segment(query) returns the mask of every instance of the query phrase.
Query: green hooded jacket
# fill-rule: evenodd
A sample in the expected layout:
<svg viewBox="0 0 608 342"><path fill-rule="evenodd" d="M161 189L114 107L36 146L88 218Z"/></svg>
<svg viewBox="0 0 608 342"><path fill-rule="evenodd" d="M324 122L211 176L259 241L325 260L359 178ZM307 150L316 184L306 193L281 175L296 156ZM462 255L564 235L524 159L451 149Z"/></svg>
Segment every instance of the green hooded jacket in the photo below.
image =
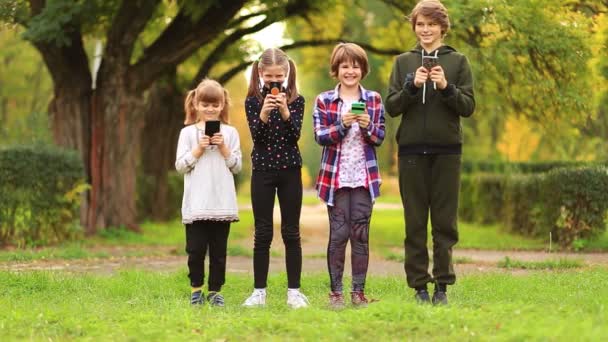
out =
<svg viewBox="0 0 608 342"><path fill-rule="evenodd" d="M435 89L432 82L428 80L424 88L416 88L413 83L415 72L422 64L423 50L418 44L414 49L397 56L391 73L388 96L385 102L385 109L392 118L403 114L396 138L399 145L399 155L422 154L460 154L462 143L462 131L460 123L460 117L467 117L473 114L475 107L472 73L467 58L450 46L445 45L425 55L437 56L439 65L443 68L448 85L444 90ZM423 104L423 94L426 95Z"/></svg>

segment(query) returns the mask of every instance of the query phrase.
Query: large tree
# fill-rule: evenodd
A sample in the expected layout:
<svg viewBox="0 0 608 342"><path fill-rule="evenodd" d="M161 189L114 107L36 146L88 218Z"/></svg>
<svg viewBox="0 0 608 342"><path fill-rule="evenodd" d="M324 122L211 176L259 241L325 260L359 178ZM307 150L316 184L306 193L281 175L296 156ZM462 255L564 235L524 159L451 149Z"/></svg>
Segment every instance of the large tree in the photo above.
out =
<svg viewBox="0 0 608 342"><path fill-rule="evenodd" d="M39 51L53 80L54 92L49 111L54 139L57 144L80 151L91 188L83 202L82 220L88 234L94 234L98 228L123 226L137 231L136 184L137 167L140 163L141 137L145 146L141 160L144 173L162 177L171 163L173 141L180 127L174 115L180 112L183 90L192 88L218 64L224 64L223 72L216 76L220 82L226 82L252 62L246 58L247 52L239 44L246 35L259 31L275 22L298 16L304 16L332 3L318 0L251 0L212 1L124 0L13 0L1 3L0 16L26 28L25 36ZM198 62L198 70L185 86L177 82L179 66L194 57ZM286 48L334 43L336 39L295 42ZM101 55L92 57L91 40L98 40L104 45ZM161 185L151 197L162 198L165 191ZM98 70L88 66L95 58L99 63ZM240 47L239 55L228 56Z"/></svg>

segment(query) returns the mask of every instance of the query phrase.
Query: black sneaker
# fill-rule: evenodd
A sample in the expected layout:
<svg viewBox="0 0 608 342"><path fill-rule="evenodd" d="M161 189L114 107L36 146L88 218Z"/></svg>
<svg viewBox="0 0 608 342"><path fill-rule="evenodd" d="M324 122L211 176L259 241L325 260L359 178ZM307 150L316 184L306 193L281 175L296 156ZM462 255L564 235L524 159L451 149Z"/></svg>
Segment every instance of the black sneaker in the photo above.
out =
<svg viewBox="0 0 608 342"><path fill-rule="evenodd" d="M212 292L207 295L207 300L209 303L209 305L217 307L224 307L225 303L224 298L221 293L216 292Z"/></svg>
<svg viewBox="0 0 608 342"><path fill-rule="evenodd" d="M191 305L202 305L204 302L204 296L202 292L202 290L198 290L191 293Z"/></svg>
<svg viewBox="0 0 608 342"><path fill-rule="evenodd" d="M447 291L436 290L435 291L432 298L432 304L437 306L438 305L448 305Z"/></svg>
<svg viewBox="0 0 608 342"><path fill-rule="evenodd" d="M427 304L431 302L429 294L427 290L425 289L418 289L420 290L416 290L415 298L418 303L421 304Z"/></svg>

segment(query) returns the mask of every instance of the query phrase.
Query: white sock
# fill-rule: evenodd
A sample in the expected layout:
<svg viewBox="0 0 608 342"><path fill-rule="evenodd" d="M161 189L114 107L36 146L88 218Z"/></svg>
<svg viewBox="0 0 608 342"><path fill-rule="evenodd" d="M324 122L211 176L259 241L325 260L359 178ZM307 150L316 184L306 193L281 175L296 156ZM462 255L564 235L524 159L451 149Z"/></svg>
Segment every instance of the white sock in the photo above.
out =
<svg viewBox="0 0 608 342"><path fill-rule="evenodd" d="M288 293L292 292L295 293L300 293L300 289L298 288L288 288Z"/></svg>

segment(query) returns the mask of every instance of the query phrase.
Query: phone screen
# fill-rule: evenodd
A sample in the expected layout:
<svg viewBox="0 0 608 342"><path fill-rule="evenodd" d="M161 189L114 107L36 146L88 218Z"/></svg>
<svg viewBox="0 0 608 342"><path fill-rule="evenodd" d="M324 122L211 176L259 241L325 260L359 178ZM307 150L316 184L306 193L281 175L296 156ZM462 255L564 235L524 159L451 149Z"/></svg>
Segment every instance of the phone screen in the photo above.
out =
<svg viewBox="0 0 608 342"><path fill-rule="evenodd" d="M220 121L215 120L213 121L206 121L205 124L205 135L212 137L216 132L217 134L220 130Z"/></svg>
<svg viewBox="0 0 608 342"><path fill-rule="evenodd" d="M423 66L428 70L430 71L432 68L438 65L439 65L438 60L438 58L434 56L423 56L422 59Z"/></svg>

